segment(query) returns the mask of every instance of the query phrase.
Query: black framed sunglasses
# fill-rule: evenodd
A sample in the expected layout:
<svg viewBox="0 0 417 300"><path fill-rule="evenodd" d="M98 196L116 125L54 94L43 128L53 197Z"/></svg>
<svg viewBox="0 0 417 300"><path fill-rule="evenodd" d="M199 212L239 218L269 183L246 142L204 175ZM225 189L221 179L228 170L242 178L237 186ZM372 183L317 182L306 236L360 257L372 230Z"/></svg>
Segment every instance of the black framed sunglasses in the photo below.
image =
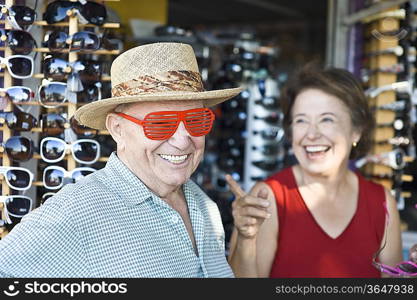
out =
<svg viewBox="0 0 417 300"><path fill-rule="evenodd" d="M16 217L17 218L21 218L32 210L32 199L26 196L20 195L12 195L10 196L0 196L0 203L4 203L5 210L4 211L6 219L6 223L11 224L12 222L10 218L10 216Z"/></svg>
<svg viewBox="0 0 417 300"><path fill-rule="evenodd" d="M93 32L87 31L83 31L77 32L73 35L69 35L65 32L59 31L54 31L49 34L47 43L48 47L51 51L60 51L69 48L69 51L93 51L102 48L109 50L116 50L118 47L118 45L113 44L104 36L100 36Z"/></svg>
<svg viewBox="0 0 417 300"><path fill-rule="evenodd" d="M0 63L1 65L5 65L11 76L18 79L23 79L28 78L32 76L34 71L34 62L32 57L23 55L10 55L12 56L4 57L0 57Z"/></svg>
<svg viewBox="0 0 417 300"><path fill-rule="evenodd" d="M0 19L4 15L6 15L11 24L13 28L21 30L29 31L36 18L36 11L26 6L17 5L13 5L9 7L5 5L0 5L1 10L0 13Z"/></svg>
<svg viewBox="0 0 417 300"><path fill-rule="evenodd" d="M26 161L32 158L34 150L34 146L32 140L26 137L20 136L12 136L4 143L0 144L3 148L6 153L13 161L22 162Z"/></svg>
<svg viewBox="0 0 417 300"><path fill-rule="evenodd" d="M29 189L32 183L34 176L32 172L27 169L22 167L6 166L0 166L0 174L4 175L5 180L9 187L15 190L25 190Z"/></svg>
<svg viewBox="0 0 417 300"><path fill-rule="evenodd" d="M102 67L100 62L88 60L82 61L76 61L71 63L65 60L58 58L51 57L47 57L43 63L43 69L45 78L60 81L67 79L68 75L72 73L77 73L82 81L93 82L101 81Z"/></svg>
<svg viewBox="0 0 417 300"><path fill-rule="evenodd" d="M20 131L29 131L33 128L37 126L37 122L36 118L32 115L28 113L19 111L15 112L0 112L0 124L7 124L8 127L13 130Z"/></svg>
<svg viewBox="0 0 417 300"><path fill-rule="evenodd" d="M80 124L78 122L74 117L71 117L69 121L63 116L59 114L53 113L48 114L43 114L40 120L41 127L43 132L50 135L58 135L64 132L66 128L71 128L76 134L81 136L90 138L96 136L98 130L87 127Z"/></svg>
<svg viewBox="0 0 417 300"><path fill-rule="evenodd" d="M68 16L66 11L75 9L77 17L79 18L80 22L85 24L89 23L100 26L103 25L107 17L107 12L105 6L101 4L95 2L89 1L82 1L77 2L67 1L53 1L55 2L49 3L44 14L43 13L43 18L48 24L52 24L64 21Z"/></svg>
<svg viewBox="0 0 417 300"><path fill-rule="evenodd" d="M32 52L36 45L36 42L30 33L26 31L22 30L5 30L1 29L0 31L1 35L0 40L8 44L8 46L14 53L26 55Z"/></svg>

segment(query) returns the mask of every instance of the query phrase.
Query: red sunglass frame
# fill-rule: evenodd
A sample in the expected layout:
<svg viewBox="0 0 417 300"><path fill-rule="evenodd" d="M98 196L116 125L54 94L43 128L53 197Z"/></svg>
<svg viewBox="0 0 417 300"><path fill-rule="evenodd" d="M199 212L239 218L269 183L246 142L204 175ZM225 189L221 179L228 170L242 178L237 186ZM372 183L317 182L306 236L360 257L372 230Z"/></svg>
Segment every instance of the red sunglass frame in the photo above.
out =
<svg viewBox="0 0 417 300"><path fill-rule="evenodd" d="M165 140L170 138L176 131L180 123L183 122L187 131L190 135L195 137L207 135L211 130L215 119L215 115L210 108L197 108L183 111L160 111L148 113L143 120L138 119L134 117L120 112L116 113L119 116L143 127L145 136L152 140Z"/></svg>

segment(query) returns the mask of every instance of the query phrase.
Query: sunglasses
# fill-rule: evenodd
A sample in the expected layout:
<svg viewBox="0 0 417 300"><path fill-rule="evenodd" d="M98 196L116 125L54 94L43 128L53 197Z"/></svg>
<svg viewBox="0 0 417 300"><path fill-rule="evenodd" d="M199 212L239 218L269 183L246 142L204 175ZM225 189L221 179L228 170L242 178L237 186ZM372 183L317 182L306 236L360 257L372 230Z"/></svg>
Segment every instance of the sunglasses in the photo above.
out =
<svg viewBox="0 0 417 300"><path fill-rule="evenodd" d="M26 190L30 188L32 182L34 177L33 173L28 170L28 169L20 167L14 167L0 166L0 174L2 174L5 178L6 182L10 188L14 189L15 190Z"/></svg>
<svg viewBox="0 0 417 300"><path fill-rule="evenodd" d="M48 166L43 173L43 185L48 189L54 190L59 189L64 186L64 184L77 182L84 177L96 171L95 169L88 167L84 167L76 168L70 171L67 171L63 168L59 166ZM68 181L64 180L66 179L71 179Z"/></svg>
<svg viewBox="0 0 417 300"><path fill-rule="evenodd" d="M21 218L28 213L29 213L32 207L32 199L26 196L18 195L13 195L11 196L0 196L0 203L4 203L4 211L6 219L6 223L10 224L12 223L10 217L11 216L18 218Z"/></svg>
<svg viewBox="0 0 417 300"><path fill-rule="evenodd" d="M71 150L74 160L82 164L92 164L96 162L100 156L100 146L98 142L94 140L90 139L81 139L74 142L68 145L64 140L52 137L47 137L42 140L40 146L40 154L42 159L46 162L51 163L55 163L63 160L66 154L67 149Z"/></svg>
<svg viewBox="0 0 417 300"><path fill-rule="evenodd" d="M26 31L20 30L0 30L1 36L1 41L5 41L10 49L15 53L20 54L26 55L32 52L36 45L36 41L34 39L31 34Z"/></svg>
<svg viewBox="0 0 417 300"><path fill-rule="evenodd" d="M269 127L261 130L257 130L253 131L254 136L259 134L264 140L268 140L281 141L284 136L284 130L280 127Z"/></svg>
<svg viewBox="0 0 417 300"><path fill-rule="evenodd" d="M372 264L373 266L381 272L389 275L395 277L416 277L417 275L417 264L411 261L404 261L393 266L386 265L379 262L377 260L378 257L384 248L385 248L387 240L387 238L385 235L384 245L373 255ZM388 221L388 215L387 217L387 223Z"/></svg>
<svg viewBox="0 0 417 300"><path fill-rule="evenodd" d="M94 84L90 84L90 85L83 84L83 90L79 92L77 92L77 103L87 103L99 100L103 99L102 98L102 86L101 82L95 82Z"/></svg>
<svg viewBox="0 0 417 300"><path fill-rule="evenodd" d="M29 131L33 128L37 126L37 121L35 117L28 113L17 111L19 112L0 112L0 124L2 124L6 123L9 128L13 130L20 131Z"/></svg>
<svg viewBox="0 0 417 300"><path fill-rule="evenodd" d="M30 88L22 86L11 86L13 87L4 88L0 88L0 98L5 98L14 103L27 102L31 101L34 97L34 93Z"/></svg>
<svg viewBox="0 0 417 300"><path fill-rule="evenodd" d="M15 5L8 7L5 5L0 5L1 9L0 18L2 18L3 14L6 14L8 19L10 22L13 28L21 30L29 31L36 18L36 12L32 9L26 6Z"/></svg>
<svg viewBox="0 0 417 300"><path fill-rule="evenodd" d="M258 161L253 161L252 164L257 167L265 171L272 171L277 170L280 165L281 165L281 161L277 159L266 159Z"/></svg>
<svg viewBox="0 0 417 300"><path fill-rule="evenodd" d="M208 108L198 108L182 111L160 111L147 114L143 120L137 119L129 115L122 113L115 113L119 116L143 127L144 133L147 138L153 140L165 140L170 138L176 131L180 123L183 122L187 131L188 131L190 135L195 137L207 135L211 131L215 116L213 112Z"/></svg>
<svg viewBox="0 0 417 300"><path fill-rule="evenodd" d="M47 81L39 87L38 94L38 99L40 104L44 107L49 108L53 108L57 107L61 105L68 100L67 95L67 84L62 82L53 82Z"/></svg>
<svg viewBox="0 0 417 300"><path fill-rule="evenodd" d="M44 14L43 13L43 18L48 24L52 24L64 21L68 16L67 11L75 9L78 19L79 17L80 22L85 24L90 23L98 26L103 25L107 17L107 13L106 8L102 5L98 3L90 1L81 1L77 2L65 1L54 1L56 2L49 3Z"/></svg>
<svg viewBox="0 0 417 300"><path fill-rule="evenodd" d="M254 119L257 120L261 120L269 124L275 125L280 122L281 118L281 114L277 112L269 112L267 113L260 114L258 115L254 115Z"/></svg>
<svg viewBox="0 0 417 300"><path fill-rule="evenodd" d="M31 77L33 75L34 67L33 68L34 64L33 58L29 56L19 55L10 55L12 56L4 57L0 57L0 64L2 65L6 65L7 69L12 77L16 78L17 79L23 79Z"/></svg>
<svg viewBox="0 0 417 300"><path fill-rule="evenodd" d="M41 198L40 203L40 205L43 205L45 202L47 200L56 194L57 193L51 192L46 192L48 193L44 193Z"/></svg>
<svg viewBox="0 0 417 300"><path fill-rule="evenodd" d="M26 161L32 158L34 150L34 146L32 140L26 137L20 136L11 136L6 142L1 144L4 149L6 153L13 161L22 162Z"/></svg>
<svg viewBox="0 0 417 300"><path fill-rule="evenodd" d="M117 45L111 43L106 37L102 36L101 37L97 34L93 32L85 31L76 32L75 34L69 35L65 32L59 31L55 31L49 34L47 45L51 51L60 51L69 48L69 51L92 51L100 49L101 47L108 50L113 50L117 49Z"/></svg>
<svg viewBox="0 0 417 300"><path fill-rule="evenodd" d="M78 135L86 137L94 137L98 132L98 130L87 127L80 124L78 122L74 117L70 117L69 123L66 118L59 114L53 113L45 114L41 116L40 123L43 132L50 135L57 135L63 133L65 129L70 128Z"/></svg>
<svg viewBox="0 0 417 300"><path fill-rule="evenodd" d="M100 81L102 72L101 64L95 61L76 61L71 63L65 60L58 58L51 57L47 57L44 61L43 65L44 77L48 79L52 79L58 81L62 81L67 79L68 75L72 73L77 73L82 81L95 82Z"/></svg>
<svg viewBox="0 0 417 300"><path fill-rule="evenodd" d="M255 104L261 105L265 108L278 108L279 106L279 99L276 97L263 97L263 98L256 100L255 99Z"/></svg>
<svg viewBox="0 0 417 300"><path fill-rule="evenodd" d="M276 155L281 152L282 146L279 144L265 144L267 145L257 146L252 146L252 150L255 151L257 151L263 154L264 155Z"/></svg>

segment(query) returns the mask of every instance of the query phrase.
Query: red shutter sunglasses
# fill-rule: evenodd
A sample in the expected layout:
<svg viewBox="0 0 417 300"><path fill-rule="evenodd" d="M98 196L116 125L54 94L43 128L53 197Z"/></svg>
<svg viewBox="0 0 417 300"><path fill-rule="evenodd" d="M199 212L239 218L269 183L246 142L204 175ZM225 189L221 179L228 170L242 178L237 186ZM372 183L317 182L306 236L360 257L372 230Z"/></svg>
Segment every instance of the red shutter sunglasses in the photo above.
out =
<svg viewBox="0 0 417 300"><path fill-rule="evenodd" d="M153 112L146 115L142 121L129 115L122 113L115 113L118 115L143 127L145 136L152 140L165 140L170 138L176 131L181 121L184 123L186 129L190 135L195 137L207 135L211 131L215 116L213 112L208 108L198 108L182 111L163 111Z"/></svg>

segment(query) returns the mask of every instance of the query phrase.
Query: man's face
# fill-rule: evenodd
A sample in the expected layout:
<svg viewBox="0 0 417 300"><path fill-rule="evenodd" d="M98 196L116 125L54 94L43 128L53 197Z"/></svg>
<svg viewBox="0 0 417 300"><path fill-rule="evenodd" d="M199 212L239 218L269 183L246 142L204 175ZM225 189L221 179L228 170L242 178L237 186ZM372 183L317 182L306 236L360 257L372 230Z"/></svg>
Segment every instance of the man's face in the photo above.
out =
<svg viewBox="0 0 417 300"><path fill-rule="evenodd" d="M160 189L164 190L178 187L185 183L196 169L204 154L205 136L197 137L191 136L185 128L183 122L180 123L176 132L168 140L151 140L144 135L143 127L125 119L120 119L120 130L121 138L118 144L118 156L150 189L157 193ZM160 111L180 111L203 107L202 101L165 101L163 102L146 102L129 105L123 112L142 121L148 113Z"/></svg>

